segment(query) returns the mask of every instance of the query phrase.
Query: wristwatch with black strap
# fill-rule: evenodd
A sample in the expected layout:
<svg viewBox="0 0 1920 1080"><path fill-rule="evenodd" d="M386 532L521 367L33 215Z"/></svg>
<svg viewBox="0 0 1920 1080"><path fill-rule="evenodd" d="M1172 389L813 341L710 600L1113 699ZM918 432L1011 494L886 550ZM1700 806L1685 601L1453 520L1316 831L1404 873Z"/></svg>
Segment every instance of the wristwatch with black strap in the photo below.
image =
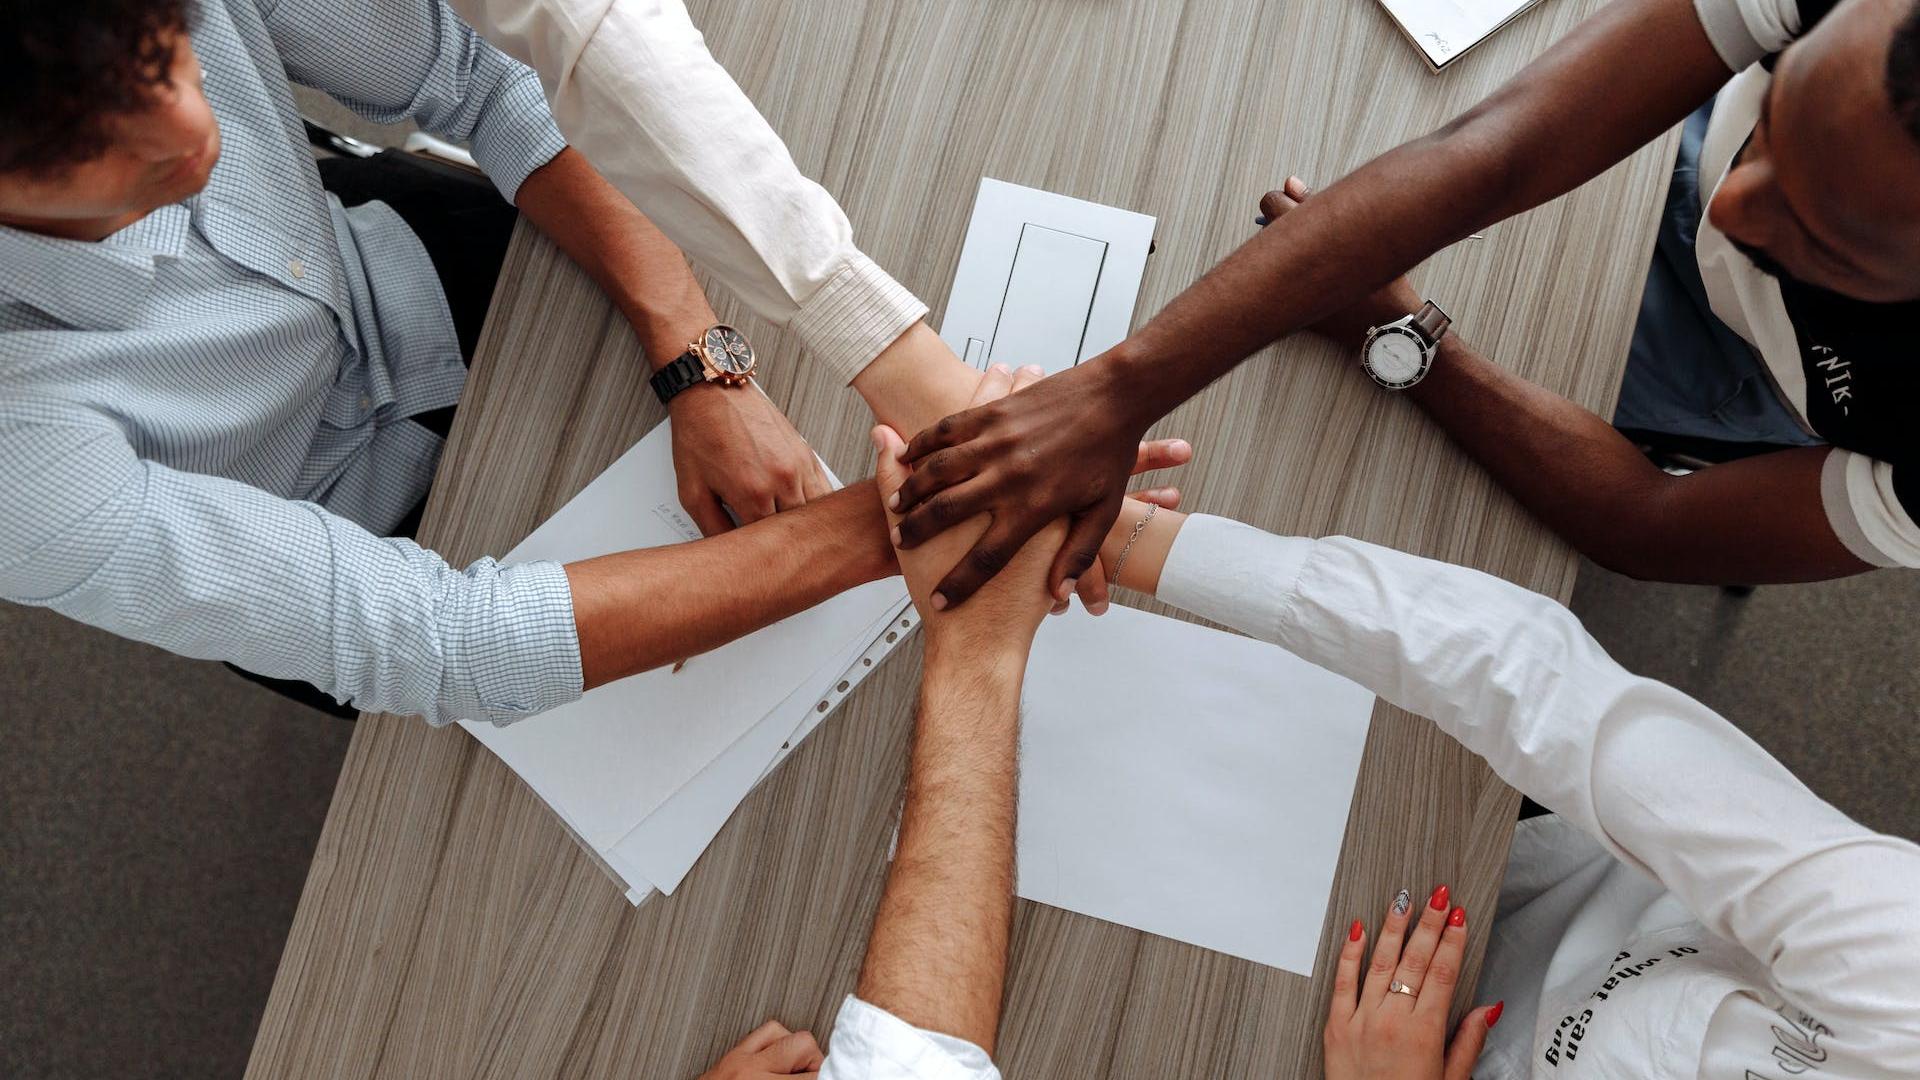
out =
<svg viewBox="0 0 1920 1080"><path fill-rule="evenodd" d="M1437 305L1428 299L1416 313L1369 330L1362 346L1363 368L1381 386L1395 390L1408 389L1422 380L1431 368L1440 341L1450 327L1450 317Z"/></svg>
<svg viewBox="0 0 1920 1080"><path fill-rule="evenodd" d="M687 351L652 375L650 384L660 401L665 404L680 393L705 381L724 387L745 386L756 369L757 358L752 346L744 334L730 326L719 324L707 329L699 339L688 344Z"/></svg>

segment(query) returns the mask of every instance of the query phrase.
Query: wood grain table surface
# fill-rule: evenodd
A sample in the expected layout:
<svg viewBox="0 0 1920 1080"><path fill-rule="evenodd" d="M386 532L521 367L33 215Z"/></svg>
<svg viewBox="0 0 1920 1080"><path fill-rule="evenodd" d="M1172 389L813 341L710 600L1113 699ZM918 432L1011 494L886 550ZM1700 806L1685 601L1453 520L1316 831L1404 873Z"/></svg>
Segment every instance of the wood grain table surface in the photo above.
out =
<svg viewBox="0 0 1920 1080"><path fill-rule="evenodd" d="M921 661L917 640L902 648L742 807L677 894L634 908L524 784L464 732L397 717L363 717L352 742L251 1058L249 1077L693 1077L765 1017L825 1034L854 981L885 873ZM1136 321L1152 313L1252 233L1256 198L1291 173L1322 185L1475 103L1602 1L1547 0L1442 76L1431 76L1373 0L695 0L712 48L787 141L801 167L841 199L864 249L932 304L937 326L979 178L990 176L1136 210L1159 218ZM1018 910L1000 1057L1009 1078L1315 1076L1331 945L1356 915L1375 923L1395 889L1447 882L1470 912L1492 912L1518 797L1427 722L1381 704L1373 721L1313 980L1025 901ZM1302 336L1253 358L1154 429L1193 441L1198 459L1177 477L1192 508L1295 534L1341 533L1484 569L1565 600L1576 561L1405 402L1373 389L1350 356ZM582 275L524 223L517 233L427 513L422 539L457 564L506 551L661 419L632 333ZM1675 144L1671 134L1577 192L1441 254L1415 272L1415 285L1454 313L1456 330L1505 366L1607 414L1617 390ZM767 390L842 477L870 472L869 413L857 397L715 286L716 306L760 346ZM1472 921L1475 968L1491 920Z"/></svg>

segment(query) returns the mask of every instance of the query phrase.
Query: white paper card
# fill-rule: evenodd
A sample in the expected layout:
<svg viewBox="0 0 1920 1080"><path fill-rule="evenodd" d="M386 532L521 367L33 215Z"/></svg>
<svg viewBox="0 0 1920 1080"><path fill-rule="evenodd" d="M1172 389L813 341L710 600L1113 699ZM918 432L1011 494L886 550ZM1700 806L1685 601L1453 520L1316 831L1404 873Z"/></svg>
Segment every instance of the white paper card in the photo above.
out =
<svg viewBox="0 0 1920 1080"><path fill-rule="evenodd" d="M982 369L994 362L1017 366L1035 363L1050 375L1099 354L1127 337L1152 241L1154 217L988 178L982 178L941 331L942 339L970 364Z"/></svg>
<svg viewBox="0 0 1920 1080"><path fill-rule="evenodd" d="M597 688L575 702L506 729L470 722L463 725L518 773L595 851L606 851L814 677L831 679L834 661L906 598L898 578L864 585L714 651L693 658L677 673L665 667ZM508 555L507 562L547 559L570 561L606 553L685 540L691 526L677 500L668 426L664 421Z"/></svg>
<svg viewBox="0 0 1920 1080"><path fill-rule="evenodd" d="M1070 614L1046 620L1036 639L1025 688L1018 835L1019 896L1309 976L1312 970L1375 697L1364 688L1264 642L1118 606L1096 620L1076 606Z"/></svg>
<svg viewBox="0 0 1920 1080"><path fill-rule="evenodd" d="M1430 66L1437 71L1488 37L1507 22L1534 5L1540 0L1380 0L1405 35L1414 43Z"/></svg>

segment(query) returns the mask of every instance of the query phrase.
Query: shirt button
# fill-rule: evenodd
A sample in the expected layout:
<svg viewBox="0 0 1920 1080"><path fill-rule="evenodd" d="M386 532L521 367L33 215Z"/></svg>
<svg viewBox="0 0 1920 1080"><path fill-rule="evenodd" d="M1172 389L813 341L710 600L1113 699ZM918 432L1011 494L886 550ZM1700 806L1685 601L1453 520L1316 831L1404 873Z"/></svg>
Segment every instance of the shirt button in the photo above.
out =
<svg viewBox="0 0 1920 1080"><path fill-rule="evenodd" d="M297 258L293 258L288 261L287 266L290 273L295 279L303 279L305 274L305 267L303 262Z"/></svg>
<svg viewBox="0 0 1920 1080"><path fill-rule="evenodd" d="M363 410L368 410L371 406L371 402L370 397L363 395L359 400L359 407Z"/></svg>

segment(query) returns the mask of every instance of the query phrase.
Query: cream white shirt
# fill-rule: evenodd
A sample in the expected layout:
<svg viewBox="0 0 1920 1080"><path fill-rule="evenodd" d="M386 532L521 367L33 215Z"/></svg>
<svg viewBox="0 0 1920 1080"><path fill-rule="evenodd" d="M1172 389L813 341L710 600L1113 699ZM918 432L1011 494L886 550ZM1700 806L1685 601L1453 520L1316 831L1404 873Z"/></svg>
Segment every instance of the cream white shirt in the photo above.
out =
<svg viewBox="0 0 1920 1080"><path fill-rule="evenodd" d="M733 290L760 315L793 330L805 348L847 381L926 313L928 307L855 247L849 220L830 194L800 172L782 140L710 52L680 0L449 0L452 7L491 43L538 71L560 130L572 144L695 262Z"/></svg>
<svg viewBox="0 0 1920 1080"><path fill-rule="evenodd" d="M1486 1078L1715 1078L1771 1080L1920 1076L1920 846L1866 829L1828 805L1725 719L1675 689L1622 670L1560 604L1494 577L1345 538L1284 539L1223 518L1190 517L1165 562L1159 598L1293 651L1434 722L1558 817L1525 823L1516 840L1478 998L1508 1003L1475 1076Z"/></svg>

